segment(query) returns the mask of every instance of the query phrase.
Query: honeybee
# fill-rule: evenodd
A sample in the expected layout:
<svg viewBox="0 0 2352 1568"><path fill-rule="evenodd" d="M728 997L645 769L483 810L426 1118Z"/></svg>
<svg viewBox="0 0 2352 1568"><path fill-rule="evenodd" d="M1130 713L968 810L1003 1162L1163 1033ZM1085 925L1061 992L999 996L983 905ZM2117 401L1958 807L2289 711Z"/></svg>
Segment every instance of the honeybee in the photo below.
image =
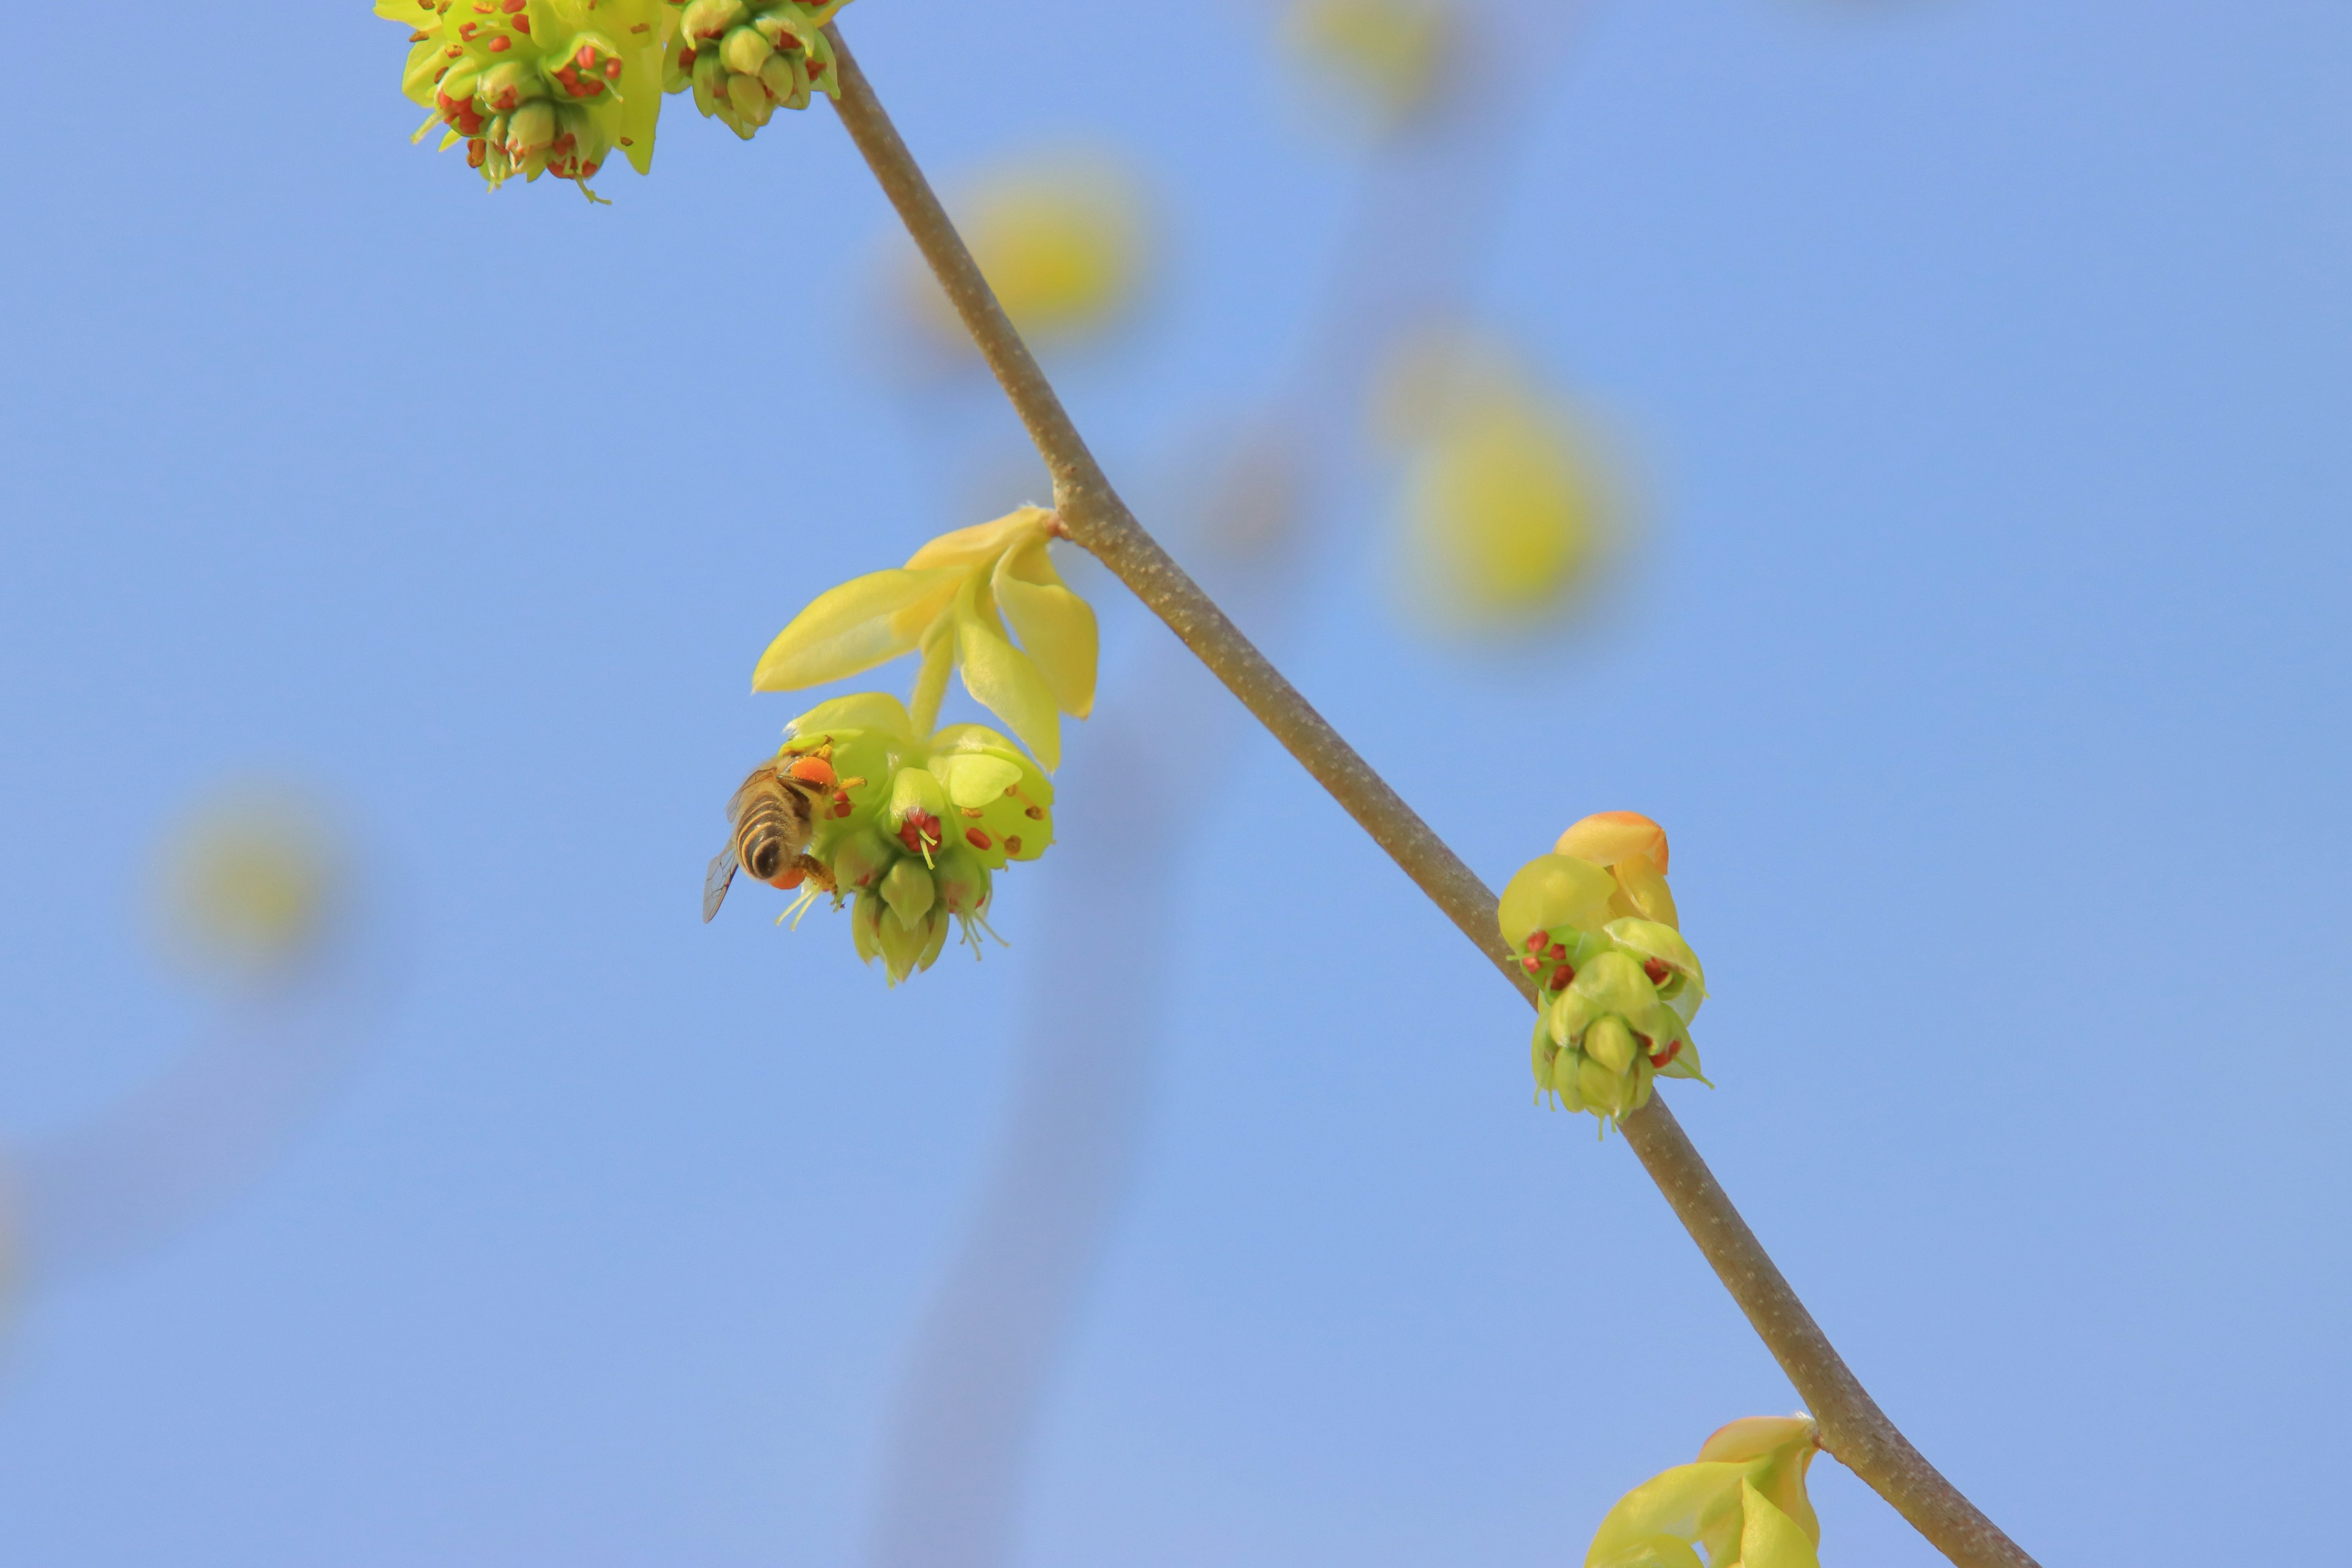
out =
<svg viewBox="0 0 2352 1568"><path fill-rule="evenodd" d="M823 865L807 853L820 815L848 811L847 790L866 782L863 779L837 780L831 766L829 741L809 752L768 761L756 767L731 796L727 809L731 830L728 843L708 866L702 918L707 924L719 910L738 869L786 890L808 885L826 893L834 890L833 878Z"/></svg>

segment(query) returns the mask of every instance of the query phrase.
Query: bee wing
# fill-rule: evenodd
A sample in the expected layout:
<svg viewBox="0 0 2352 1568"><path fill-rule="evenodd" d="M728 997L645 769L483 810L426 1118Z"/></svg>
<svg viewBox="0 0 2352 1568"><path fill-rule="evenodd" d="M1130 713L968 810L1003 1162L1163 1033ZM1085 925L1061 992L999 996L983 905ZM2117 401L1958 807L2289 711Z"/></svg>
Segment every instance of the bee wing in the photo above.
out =
<svg viewBox="0 0 2352 1568"><path fill-rule="evenodd" d="M736 852L731 843L710 861L706 876L703 901L703 922L708 923L713 920L726 897L738 867Z"/></svg>

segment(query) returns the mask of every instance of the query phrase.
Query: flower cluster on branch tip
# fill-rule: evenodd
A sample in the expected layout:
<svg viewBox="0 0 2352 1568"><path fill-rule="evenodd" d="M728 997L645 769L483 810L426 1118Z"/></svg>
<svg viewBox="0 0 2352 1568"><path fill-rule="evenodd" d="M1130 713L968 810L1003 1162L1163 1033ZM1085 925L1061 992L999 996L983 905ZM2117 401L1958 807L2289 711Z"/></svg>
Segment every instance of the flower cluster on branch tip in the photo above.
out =
<svg viewBox="0 0 2352 1568"><path fill-rule="evenodd" d="M518 174L530 182L547 173L579 184L583 191L617 146L641 174L649 172L663 95L691 91L698 110L750 139L780 107L804 108L814 90L839 96L834 51L821 30L847 0L774 0L758 5L740 0L374 0L375 13L412 27L403 89L431 110L415 140L446 126L441 146L466 145L467 161L493 190Z"/></svg>
<svg viewBox="0 0 2352 1568"><path fill-rule="evenodd" d="M1808 1467L1819 1447L1816 1423L1802 1414L1789 1417L1749 1417L1725 1426L1707 1439L1695 1463L1668 1469L1624 1496L1603 1520L1586 1558L1586 1568L1701 1568L1696 1548L1705 1547L1706 1568L1819 1568L1820 1524L1806 1490Z"/></svg>
<svg viewBox="0 0 2352 1568"><path fill-rule="evenodd" d="M921 653L911 704L872 691L829 700L793 720L782 749L730 806L736 859L763 879L802 892L793 915L824 895L850 905L853 944L863 961L882 957L891 984L932 965L955 922L977 954L998 869L1041 856L1052 841L1054 790L1047 773L1059 763L1059 716L1091 711L1099 638L1092 607L1062 583L1048 555L1055 514L1029 506L999 520L930 541L900 569L871 574L821 595L775 638L755 670L755 690L796 689L849 677L912 651ZM747 794L768 778L812 807L803 816L804 853L761 858L746 833ZM981 724L936 725L949 679L959 671L971 696L1003 719L1023 744Z"/></svg>
<svg viewBox="0 0 2352 1568"><path fill-rule="evenodd" d="M1585 817L1562 834L1552 853L1531 861L1514 875L1497 904L1500 932L1538 989L1539 1012L1531 1047L1538 1094L1550 1093L1571 1110L1591 1110L1606 1124L1648 1103L1657 1076L1704 1079L1687 1026L1706 997L1704 973L1682 932L1667 879L1668 845L1663 828L1639 813L1610 812Z"/></svg>

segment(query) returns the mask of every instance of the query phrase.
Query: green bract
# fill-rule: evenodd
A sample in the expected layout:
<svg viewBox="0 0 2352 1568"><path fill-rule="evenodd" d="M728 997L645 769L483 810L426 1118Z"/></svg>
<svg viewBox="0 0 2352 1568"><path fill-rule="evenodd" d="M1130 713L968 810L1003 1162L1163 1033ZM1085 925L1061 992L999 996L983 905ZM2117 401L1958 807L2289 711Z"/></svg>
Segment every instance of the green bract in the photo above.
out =
<svg viewBox="0 0 2352 1568"><path fill-rule="evenodd" d="M1003 719L1048 771L1059 766L1059 714L1086 717L1093 704L1097 655L1097 629L1091 607L1061 582L1047 554L1054 513L1028 506L995 521L935 538L898 569L867 574L818 596L775 638L754 670L754 690L791 690L842 679L919 648L923 660L915 685L912 722L924 731L933 723L950 673L959 669L971 696Z"/></svg>
<svg viewBox="0 0 2352 1568"><path fill-rule="evenodd" d="M992 894L992 874L1014 860L1035 860L1052 842L1054 788L1042 769L1005 737L981 725L953 725L924 737L905 707L890 695L866 692L822 704L793 721L782 755L792 759L824 751L837 783L821 808L809 854L824 868L833 887L803 886L799 909L830 890L835 907L852 903L852 940L862 960L882 957L893 985L937 961L952 921L977 955Z"/></svg>
<svg viewBox="0 0 2352 1568"><path fill-rule="evenodd" d="M1513 877L1496 906L1499 930L1538 990L1539 1011L1531 1043L1531 1062L1539 1094L1550 1093L1570 1110L1590 1110L1607 1123L1647 1104L1657 1076L1704 1079L1687 1027L1705 999L1705 978L1698 959L1678 930L1663 871L1664 836L1646 817L1614 812L1585 820L1561 837L1561 852L1536 858Z"/></svg>
<svg viewBox="0 0 2352 1568"><path fill-rule="evenodd" d="M1706 1440L1696 1463L1669 1469L1624 1496L1604 1519L1588 1552L1585 1568L1688 1568L1699 1561L1693 1548L1704 1545L1709 1568L1818 1568L1819 1522L1806 1492L1806 1471L1817 1448L1815 1423L1802 1415L1791 1417L1754 1417L1733 1422Z"/></svg>

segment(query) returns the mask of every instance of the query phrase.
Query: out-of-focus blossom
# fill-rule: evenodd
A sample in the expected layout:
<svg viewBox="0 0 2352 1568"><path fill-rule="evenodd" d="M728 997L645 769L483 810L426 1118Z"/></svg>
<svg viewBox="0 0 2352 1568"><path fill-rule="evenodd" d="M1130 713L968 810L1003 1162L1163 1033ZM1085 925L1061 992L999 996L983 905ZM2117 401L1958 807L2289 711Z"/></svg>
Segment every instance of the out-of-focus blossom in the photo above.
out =
<svg viewBox="0 0 2352 1568"><path fill-rule="evenodd" d="M168 835L159 854L159 927L166 951L194 970L240 983L264 980L296 968L322 939L341 892L342 865L331 834L316 809L290 792L265 786L249 786L230 791L196 808Z"/></svg>
<svg viewBox="0 0 2352 1568"><path fill-rule="evenodd" d="M1699 1568L1695 1547L1705 1546L1708 1568L1819 1568L1820 1525L1806 1491L1806 1473L1817 1447L1815 1422L1801 1415L1791 1417L1754 1417L1734 1422L1717 1432L1704 1444L1697 1462L1667 1470L1624 1496L1606 1516L1588 1552L1585 1568Z"/></svg>
<svg viewBox="0 0 2352 1568"><path fill-rule="evenodd" d="M1446 333L1411 343L1391 367L1379 399L1380 424L1406 458L1401 505L1402 576L1413 609L1451 628L1488 633L1527 629L1559 614L1588 586L1619 528L1619 508L1594 439L1570 408L1502 350L1473 339Z"/></svg>
<svg viewBox="0 0 2352 1568"><path fill-rule="evenodd" d="M1148 222L1143 183L1131 166L1098 153L1041 156L1004 166L970 185L951 204L960 230L1006 312L1024 336L1039 344L1077 341L1104 332L1118 323L1139 299L1145 283ZM922 327L944 344L961 349L966 342L963 327L929 272L912 265L904 275L904 294Z"/></svg>
<svg viewBox="0 0 2352 1568"><path fill-rule="evenodd" d="M1092 607L1063 584L1047 553L1055 517L1032 505L996 521L934 538L898 569L867 574L819 595L773 640L754 671L755 691L798 689L845 678L918 649L923 654L911 706L918 731L932 726L950 672L960 670L971 697L1003 718L1049 772L1059 765L1059 715L1087 716L1093 706L1099 637Z"/></svg>
<svg viewBox="0 0 2352 1568"><path fill-rule="evenodd" d="M1303 60L1363 103L1380 123L1402 121L1434 100L1453 68L1464 17L1459 0L1294 0L1285 26L1289 44Z"/></svg>

